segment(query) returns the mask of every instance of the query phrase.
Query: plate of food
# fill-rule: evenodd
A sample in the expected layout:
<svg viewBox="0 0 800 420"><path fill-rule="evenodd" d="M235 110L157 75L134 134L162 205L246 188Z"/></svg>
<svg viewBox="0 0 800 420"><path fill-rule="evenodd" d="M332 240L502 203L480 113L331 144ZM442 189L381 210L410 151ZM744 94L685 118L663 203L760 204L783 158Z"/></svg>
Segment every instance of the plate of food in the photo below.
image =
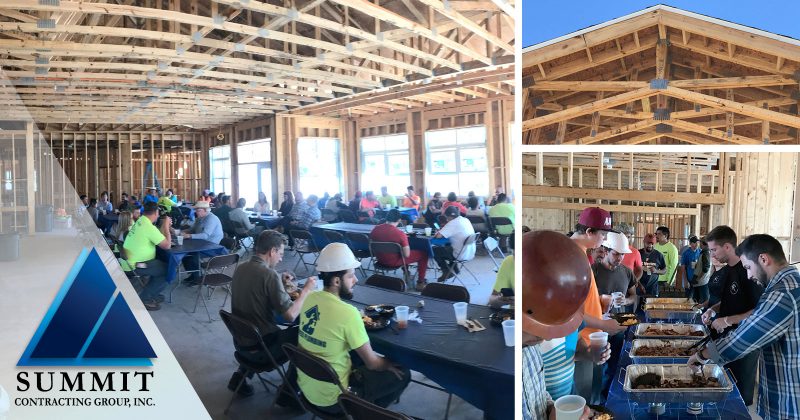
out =
<svg viewBox="0 0 800 420"><path fill-rule="evenodd" d="M300 288L299 288L294 274L288 271L281 273L281 279L285 290L290 297L292 301L296 300L300 295Z"/></svg>
<svg viewBox="0 0 800 420"><path fill-rule="evenodd" d="M384 329L389 326L391 322L391 318L381 317L371 317L366 315L362 315L362 320L364 323L366 330L371 330L371 331Z"/></svg>
<svg viewBox="0 0 800 420"><path fill-rule="evenodd" d="M503 321L508 320L514 320L514 314L513 310L499 310L499 311L492 313L489 317L491 323L496 326L501 326Z"/></svg>
<svg viewBox="0 0 800 420"><path fill-rule="evenodd" d="M590 410L590 415L589 420L613 420L614 418L613 414L610 410L605 407L598 405L589 405Z"/></svg>
<svg viewBox="0 0 800 420"><path fill-rule="evenodd" d="M639 324L639 321L635 313L617 313L615 314L610 314L611 318L615 319L620 325L627 326L631 326Z"/></svg>
<svg viewBox="0 0 800 420"><path fill-rule="evenodd" d="M374 318L392 318L395 314L395 306L391 305L383 304L378 304L376 305L369 305L364 308L364 314L369 317Z"/></svg>

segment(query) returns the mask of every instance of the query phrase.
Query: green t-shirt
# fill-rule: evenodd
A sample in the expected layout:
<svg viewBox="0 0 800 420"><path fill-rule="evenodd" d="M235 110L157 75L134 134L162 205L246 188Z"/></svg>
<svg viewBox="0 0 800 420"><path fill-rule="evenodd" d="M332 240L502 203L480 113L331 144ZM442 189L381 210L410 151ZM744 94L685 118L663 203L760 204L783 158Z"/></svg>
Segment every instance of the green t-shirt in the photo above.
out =
<svg viewBox="0 0 800 420"><path fill-rule="evenodd" d="M142 216L132 225L124 242L123 246L127 254L127 262L132 268L137 263L155 259L156 255L156 251L155 247L166 238L152 223L147 217Z"/></svg>
<svg viewBox="0 0 800 420"><path fill-rule="evenodd" d="M176 204L169 198L165 196L162 196L158 201L157 203L158 205L166 208L168 212L172 212L172 206Z"/></svg>
<svg viewBox="0 0 800 420"><path fill-rule="evenodd" d="M662 245L657 242L654 246L654 248L663 254L666 266L666 272L659 276L658 282L669 282L670 285L674 284L674 280L673 275L678 265L679 260L678 257L678 250L676 246L670 242L668 242Z"/></svg>
<svg viewBox="0 0 800 420"><path fill-rule="evenodd" d="M382 195L378 197L378 201L381 205L382 209L383 207L384 209L387 204L391 206L392 208L397 207L397 200L395 196L391 195L384 196Z"/></svg>
<svg viewBox="0 0 800 420"><path fill-rule="evenodd" d="M369 341L360 313L354 306L344 302L338 297L326 291L318 291L310 294L306 299L300 313L298 346L327 361L338 375L341 382L346 389L349 385L349 377L352 365L349 352L362 346ZM317 381L298 371L298 384L309 401L318 406L330 406L336 404L341 390L335 385Z"/></svg>
<svg viewBox="0 0 800 420"><path fill-rule="evenodd" d="M495 283L493 289L495 292L500 293L501 289L506 288L514 289L514 257L512 255L505 258L502 262L498 270Z"/></svg>
<svg viewBox="0 0 800 420"><path fill-rule="evenodd" d="M489 217L506 217L510 219L513 224L515 221L515 209L513 204L507 203L500 203L490 208L488 213ZM506 235L510 235L514 229L513 225L505 225L503 226L499 226L497 229L500 234Z"/></svg>

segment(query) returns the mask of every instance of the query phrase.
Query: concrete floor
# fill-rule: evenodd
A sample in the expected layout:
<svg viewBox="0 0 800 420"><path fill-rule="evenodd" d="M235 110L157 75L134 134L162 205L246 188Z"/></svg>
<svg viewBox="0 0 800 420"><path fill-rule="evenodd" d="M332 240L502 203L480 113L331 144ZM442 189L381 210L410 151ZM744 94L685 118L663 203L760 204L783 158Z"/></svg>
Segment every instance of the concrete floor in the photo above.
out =
<svg viewBox="0 0 800 420"><path fill-rule="evenodd" d="M173 303L163 303L161 311L151 312L152 317L206 408L213 418L249 419L258 417L276 419L312 418L308 415L272 406L274 391L268 393L257 381L251 381L257 392L252 397L235 400L227 416L223 413L232 395L227 389L228 380L238 366L233 357L233 345L229 334L217 313L225 297L224 291L218 290L208 304L213 319L210 323L201 302L196 313L192 313L198 288L179 286L173 294ZM389 408L418 418L433 419L444 419L447 400L447 394L412 383L401 397L400 403ZM494 264L484 252L467 265L481 281L477 286L468 274L463 280L469 289L472 303L486 304L495 280ZM451 405L449 419L482 419L482 412L454 395ZM293 268L298 259L294 254L287 250L284 261L277 267L279 271ZM265 377L279 384L280 378L276 372ZM296 275L303 278L311 273L305 273L301 263ZM414 379L424 381L425 377L415 372ZM427 276L430 281L434 275L431 269ZM230 311L230 299L225 306ZM248 252L242 260L250 257Z"/></svg>

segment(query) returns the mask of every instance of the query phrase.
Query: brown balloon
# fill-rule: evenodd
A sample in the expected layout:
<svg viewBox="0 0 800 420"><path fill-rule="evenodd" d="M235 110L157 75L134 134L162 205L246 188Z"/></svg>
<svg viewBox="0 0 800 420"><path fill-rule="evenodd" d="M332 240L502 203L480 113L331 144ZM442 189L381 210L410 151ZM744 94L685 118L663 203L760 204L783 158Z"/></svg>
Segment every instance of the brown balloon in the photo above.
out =
<svg viewBox="0 0 800 420"><path fill-rule="evenodd" d="M542 230L524 234L522 241L522 306L523 314L530 318L528 322L523 322L523 328L529 326L526 332L545 338L553 338L566 335L575 330L580 322L582 306L590 290L591 270L586 254L575 242L562 233Z"/></svg>

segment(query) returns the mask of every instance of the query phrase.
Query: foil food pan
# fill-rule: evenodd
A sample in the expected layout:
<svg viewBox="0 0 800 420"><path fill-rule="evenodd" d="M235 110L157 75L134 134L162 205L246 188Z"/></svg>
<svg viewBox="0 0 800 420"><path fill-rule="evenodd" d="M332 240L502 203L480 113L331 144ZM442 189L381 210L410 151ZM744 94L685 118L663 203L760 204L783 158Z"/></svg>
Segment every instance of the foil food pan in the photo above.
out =
<svg viewBox="0 0 800 420"><path fill-rule="evenodd" d="M687 348L697 343L697 340L677 339L662 339L638 338L633 340L629 352L629 356L634 364L661 364L684 363L688 362L689 356L678 356L660 355L646 356L637 354L640 347L653 347L669 345Z"/></svg>
<svg viewBox="0 0 800 420"><path fill-rule="evenodd" d="M623 389L629 396L631 400L642 403L695 403L718 402L724 401L733 388L732 383L727 373L721 366L710 364L702 367L702 373L707 377L715 377L719 382L721 386L712 388L688 388L634 389L632 385L633 380L646 373L655 373L663 379L676 379L691 380L695 373L694 369L686 365L673 365L639 364L626 367Z"/></svg>
<svg viewBox="0 0 800 420"><path fill-rule="evenodd" d="M664 323L641 323L635 327L634 333L636 337L648 339L674 339L697 340L704 338L708 333L707 328L701 324ZM678 335L654 334L644 334L649 329L659 331L672 330L678 333ZM704 333L702 335L693 336L688 334L698 331Z"/></svg>
<svg viewBox="0 0 800 420"><path fill-rule="evenodd" d="M679 298L650 297L648 297L645 301L646 304L687 304L694 305L697 303L693 299Z"/></svg>
<svg viewBox="0 0 800 420"><path fill-rule="evenodd" d="M701 312L699 309L691 309L693 308L684 309L664 308L660 305L645 305L644 313L647 320L668 320L692 323Z"/></svg>

